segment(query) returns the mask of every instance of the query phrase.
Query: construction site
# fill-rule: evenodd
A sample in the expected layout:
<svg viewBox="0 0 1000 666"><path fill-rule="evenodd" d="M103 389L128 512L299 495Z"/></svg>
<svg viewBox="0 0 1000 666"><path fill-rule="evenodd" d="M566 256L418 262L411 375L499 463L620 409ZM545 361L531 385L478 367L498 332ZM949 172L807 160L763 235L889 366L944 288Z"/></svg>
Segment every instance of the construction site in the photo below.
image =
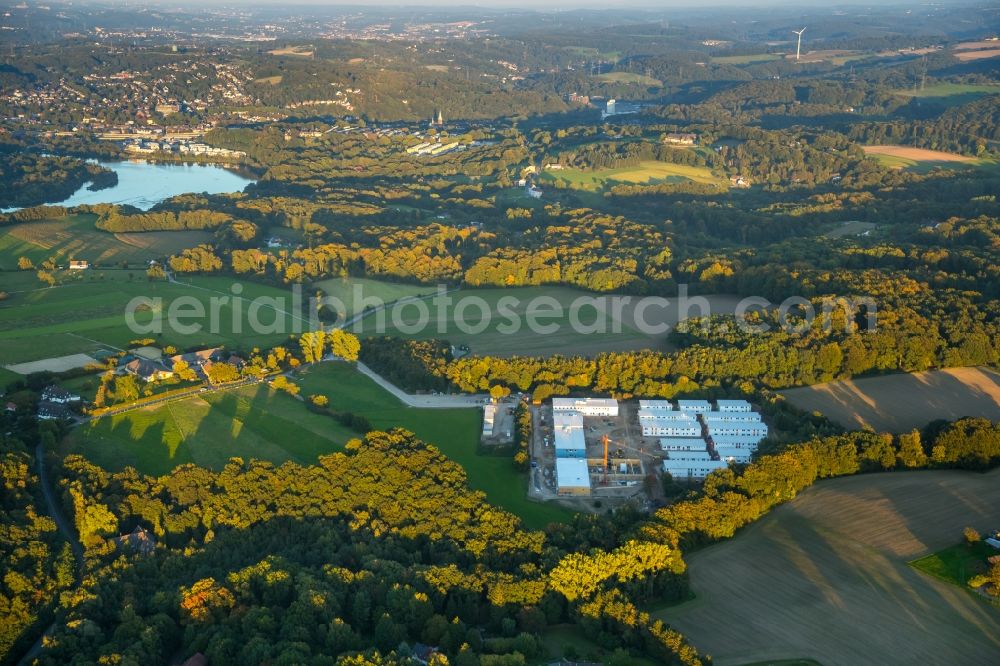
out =
<svg viewBox="0 0 1000 666"><path fill-rule="evenodd" d="M661 476L668 474L677 481L699 482L712 472L732 464L749 462L758 445L769 433L759 414L745 400L680 400L675 403L664 400L643 400L619 401L607 398L554 398L550 403L534 407L529 495L539 500L556 501L581 510L591 510L628 501L649 507L659 494Z"/></svg>

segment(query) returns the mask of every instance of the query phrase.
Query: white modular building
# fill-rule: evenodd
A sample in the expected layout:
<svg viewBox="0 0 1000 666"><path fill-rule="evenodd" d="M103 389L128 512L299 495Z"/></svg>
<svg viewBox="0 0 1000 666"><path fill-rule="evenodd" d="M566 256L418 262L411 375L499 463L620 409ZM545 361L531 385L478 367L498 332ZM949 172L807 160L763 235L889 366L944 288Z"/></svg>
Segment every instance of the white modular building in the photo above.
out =
<svg viewBox="0 0 1000 666"><path fill-rule="evenodd" d="M659 410L639 409L637 413L637 417L640 423L647 421L689 421L695 418L689 413Z"/></svg>
<svg viewBox="0 0 1000 666"><path fill-rule="evenodd" d="M763 438L759 435L727 435L717 434L711 437L713 443L717 449L722 448L729 448L744 449L754 451L757 449L760 442Z"/></svg>
<svg viewBox="0 0 1000 666"><path fill-rule="evenodd" d="M583 426L583 417L578 412L553 412L553 430L555 450L557 458L586 458L586 447Z"/></svg>
<svg viewBox="0 0 1000 666"><path fill-rule="evenodd" d="M690 478L695 479L703 479L713 471L720 469L727 469L728 463L723 460L718 461L712 460L694 459L690 460L672 459L663 461L663 470L670 473L676 479Z"/></svg>
<svg viewBox="0 0 1000 666"><path fill-rule="evenodd" d="M614 399L604 398L552 398L553 413L564 412L575 412L587 416L618 416L618 401Z"/></svg>
<svg viewBox="0 0 1000 666"><path fill-rule="evenodd" d="M660 438L659 444L662 451L670 453L672 452L695 451L707 450L707 445L704 439L693 437L674 437L672 438Z"/></svg>
<svg viewBox="0 0 1000 666"><path fill-rule="evenodd" d="M591 491L589 470L586 459L572 458L558 458L555 464L557 491L559 495L589 495Z"/></svg>
<svg viewBox="0 0 1000 666"><path fill-rule="evenodd" d="M742 422L720 422L707 424L708 434L715 441L716 437L720 435L740 435L750 437L758 437L762 439L766 438L768 434L768 427L765 423L744 421Z"/></svg>
<svg viewBox="0 0 1000 666"><path fill-rule="evenodd" d="M750 403L745 400L716 400L717 411L722 412L751 412L752 410Z"/></svg>
<svg viewBox="0 0 1000 666"><path fill-rule="evenodd" d="M702 414L705 424L732 422L761 422L761 415L756 412L725 412L713 411Z"/></svg>
<svg viewBox="0 0 1000 666"><path fill-rule="evenodd" d="M688 461L695 460L711 460L711 455L706 449L701 450L683 451L675 452L668 454L668 460Z"/></svg>
<svg viewBox="0 0 1000 666"><path fill-rule="evenodd" d="M683 437L690 438L702 436L702 426L693 416L685 419L663 419L641 420L642 435L646 437Z"/></svg>
<svg viewBox="0 0 1000 666"><path fill-rule="evenodd" d="M729 462L742 463L750 462L753 451L745 448L721 447L716 446L716 451L721 459Z"/></svg>
<svg viewBox="0 0 1000 666"><path fill-rule="evenodd" d="M668 412L673 411L673 406L668 400L639 400L639 405L640 411Z"/></svg>
<svg viewBox="0 0 1000 666"><path fill-rule="evenodd" d="M709 401L705 400L678 400L677 403L679 411L695 414L703 414L712 411L712 407Z"/></svg>
<svg viewBox="0 0 1000 666"><path fill-rule="evenodd" d="M495 404L488 404L484 406L483 436L489 437L493 435L494 426L497 408Z"/></svg>

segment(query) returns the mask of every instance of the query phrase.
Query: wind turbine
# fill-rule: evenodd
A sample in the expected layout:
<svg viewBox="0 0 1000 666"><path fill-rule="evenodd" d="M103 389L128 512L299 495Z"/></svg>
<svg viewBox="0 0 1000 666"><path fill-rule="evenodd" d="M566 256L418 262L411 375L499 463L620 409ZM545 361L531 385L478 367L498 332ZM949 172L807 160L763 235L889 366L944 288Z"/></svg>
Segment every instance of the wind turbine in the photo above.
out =
<svg viewBox="0 0 1000 666"><path fill-rule="evenodd" d="M798 36L796 54L796 60L798 61L800 57L801 39L802 35L806 29L804 26L801 30L797 31L791 31Z"/></svg>

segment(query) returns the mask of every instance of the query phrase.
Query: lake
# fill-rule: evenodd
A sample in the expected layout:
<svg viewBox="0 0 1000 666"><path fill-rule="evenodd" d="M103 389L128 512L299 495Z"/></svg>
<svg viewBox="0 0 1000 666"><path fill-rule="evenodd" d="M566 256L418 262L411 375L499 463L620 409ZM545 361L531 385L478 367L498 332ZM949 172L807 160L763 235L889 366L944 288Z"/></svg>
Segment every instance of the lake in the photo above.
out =
<svg viewBox="0 0 1000 666"><path fill-rule="evenodd" d="M107 162L93 159L96 163L117 173L119 182L115 187L94 191L88 190L86 184L64 201L52 201L47 204L69 207L88 204L127 204L143 210L148 210L161 201L177 195L189 193L206 193L211 194L239 192L255 181L233 170L218 166L197 164L154 163L141 160Z"/></svg>

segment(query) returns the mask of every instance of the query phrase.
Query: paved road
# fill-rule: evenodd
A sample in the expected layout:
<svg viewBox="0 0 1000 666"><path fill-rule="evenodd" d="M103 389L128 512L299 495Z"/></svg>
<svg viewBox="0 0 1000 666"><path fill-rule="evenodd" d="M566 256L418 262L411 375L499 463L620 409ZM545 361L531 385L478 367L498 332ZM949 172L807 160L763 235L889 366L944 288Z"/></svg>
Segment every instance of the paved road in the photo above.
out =
<svg viewBox="0 0 1000 666"><path fill-rule="evenodd" d="M76 561L76 581L82 579L84 563L84 551L76 536L75 530L63 514L50 483L44 463L44 448L41 442L36 445L35 454L39 480L48 512L53 519L63 537L70 545ZM20 666L29 664L41 653L43 639L54 632L56 626L54 622L44 630L42 634L17 663Z"/></svg>
<svg viewBox="0 0 1000 666"><path fill-rule="evenodd" d="M358 370L370 378L382 387L391 393L406 405L413 407L434 409L470 407L482 406L489 398L488 394L433 395L422 395L408 394L378 374L363 363L358 360L357 365Z"/></svg>

